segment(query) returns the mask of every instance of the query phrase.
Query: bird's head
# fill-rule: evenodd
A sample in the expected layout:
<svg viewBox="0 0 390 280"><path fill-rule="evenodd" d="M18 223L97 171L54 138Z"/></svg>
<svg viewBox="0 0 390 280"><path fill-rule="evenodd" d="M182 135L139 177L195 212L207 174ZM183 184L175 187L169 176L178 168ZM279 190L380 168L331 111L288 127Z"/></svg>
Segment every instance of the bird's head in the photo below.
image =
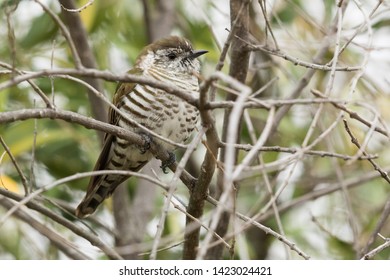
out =
<svg viewBox="0 0 390 280"><path fill-rule="evenodd" d="M199 74L200 68L200 64L197 58L208 52L204 50L194 50L190 42L186 39L176 36L171 36L159 40L145 47L138 57L136 64L138 67L145 71L149 71L151 69L159 71L163 70L167 73L174 75L186 74L188 75Z"/></svg>

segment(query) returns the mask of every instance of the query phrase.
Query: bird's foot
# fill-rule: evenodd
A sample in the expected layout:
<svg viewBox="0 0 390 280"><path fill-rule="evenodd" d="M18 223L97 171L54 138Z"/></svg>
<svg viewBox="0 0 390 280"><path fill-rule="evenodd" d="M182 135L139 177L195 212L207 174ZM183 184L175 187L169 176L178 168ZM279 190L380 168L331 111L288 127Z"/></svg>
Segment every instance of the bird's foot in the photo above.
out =
<svg viewBox="0 0 390 280"><path fill-rule="evenodd" d="M176 160L176 157L174 153L170 152L169 153L169 158L166 160L162 161L162 165L160 167L165 175L166 174L169 172L165 169L168 167L173 164Z"/></svg>
<svg viewBox="0 0 390 280"><path fill-rule="evenodd" d="M143 138L144 142L143 146L141 146L139 147L141 154L144 154L150 149L152 141L152 137L148 134L143 132L139 132L140 136Z"/></svg>

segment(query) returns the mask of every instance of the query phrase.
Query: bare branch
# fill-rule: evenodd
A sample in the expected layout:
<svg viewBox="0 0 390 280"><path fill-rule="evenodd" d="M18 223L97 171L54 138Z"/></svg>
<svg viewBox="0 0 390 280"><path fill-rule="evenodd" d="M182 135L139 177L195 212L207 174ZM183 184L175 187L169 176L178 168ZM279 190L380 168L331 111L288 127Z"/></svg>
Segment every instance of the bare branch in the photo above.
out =
<svg viewBox="0 0 390 280"><path fill-rule="evenodd" d="M172 203L172 199L173 195L176 190L176 187L179 176L180 177L184 170L185 165L188 161L190 156L201 141L203 136L207 129L202 129L194 138L191 143L188 149L186 149L185 153L180 161L178 166L175 171L174 175L171 180L169 184L169 190L166 195L166 199L164 205L163 210L157 229L157 231L153 245L152 251L149 259L156 259L157 250L159 242L161 238L164 227L165 220L169 209L169 205ZM197 186L196 184L191 193L197 192ZM194 218L190 213L188 217ZM199 179L197 182L199 183ZM190 202L191 204L191 197Z"/></svg>
<svg viewBox="0 0 390 280"><path fill-rule="evenodd" d="M94 0L89 0L87 3L79 8L74 9L72 8L66 8L60 1L61 8L68 12L78 13L82 11L91 5L94 4Z"/></svg>
<svg viewBox="0 0 390 280"><path fill-rule="evenodd" d="M240 38L239 39L243 41L247 44L247 48L251 51L261 51L275 56L280 57L288 61L289 61L295 65L315 70L328 71L332 71L332 67L325 64L325 65L320 64L313 62L307 62L292 56L283 52L283 51L276 49L271 49L266 45L256 45L249 42L245 41ZM351 72L360 70L362 68L359 66L344 66L340 67L340 66L335 68L335 71L340 71Z"/></svg>
<svg viewBox="0 0 390 280"><path fill-rule="evenodd" d="M88 260L90 258L84 254L81 250L77 249L77 246L64 237L59 234L48 227L39 221L22 209L18 209L14 214L16 217L25 222L41 234L50 240L50 242L71 259ZM0 198L0 204L7 209L12 208L15 204L10 200L6 198Z"/></svg>
<svg viewBox="0 0 390 280"><path fill-rule="evenodd" d="M228 145L239 143L240 140L241 120L243 109L243 104L249 97L252 91L245 83L248 71L250 53L244 48L244 44L235 37L237 36L246 40L249 38L249 5L250 1L244 1L230 0L230 20L232 31L228 36L234 36L227 39L224 49L227 51L227 47L231 39L231 64L229 70L230 77L226 77L224 81L241 94L237 97L233 94L229 93L225 99L230 100L237 101L237 106L225 111L222 130L222 141L226 141ZM232 179L231 174L233 166L236 163L238 150L231 146L221 150L221 160L225 165L226 170L220 170L217 179L218 194L221 204L229 203L232 208L235 208L235 190ZM215 230L219 236L224 236L227 231L229 223L229 214L218 206L212 218L210 227L212 231L207 232L204 244L196 254L198 259L202 259L206 257L212 259L219 259L222 255L223 246L216 246L207 251ZM233 253L234 247L229 252ZM220 219L221 215L225 217Z"/></svg>
<svg viewBox="0 0 390 280"><path fill-rule="evenodd" d="M386 238L384 243L383 244L379 246L367 253L362 257L362 260L367 260L372 258L377 254L387 248L390 247L390 238Z"/></svg>
<svg viewBox="0 0 390 280"><path fill-rule="evenodd" d="M24 189L26 196L29 192L29 190L28 185L29 185L28 181L20 167L12 153L2 137L0 135L0 142L6 152L10 158L16 169L21 179Z"/></svg>
<svg viewBox="0 0 390 280"><path fill-rule="evenodd" d="M68 30L64 24L61 20L52 10L39 0L35 0L33 1L40 5L43 9L53 20L59 27L71 50L74 61L76 68L81 69L83 68L80 57L79 56L74 42Z"/></svg>
<svg viewBox="0 0 390 280"><path fill-rule="evenodd" d="M370 128L374 126L374 130L386 136L386 137L390 137L390 134L385 130L373 124L362 117L356 112L353 111L344 106L344 105L332 102L330 102L333 106L344 111L349 114L349 116L353 119L357 120L363 124ZM312 89L310 92L319 97L326 98L321 92L318 91L318 90Z"/></svg>
<svg viewBox="0 0 390 280"><path fill-rule="evenodd" d="M79 13L71 12L68 10L63 9L62 14L67 25L68 26L70 35L74 43L81 62L82 66L88 68L98 68L97 63L88 42L88 35L81 20ZM88 90L88 95L92 111L95 118L101 121L107 121L107 109L104 103L91 92L91 90ZM103 87L101 81L95 78L89 77L85 77L86 82L94 88L100 92L103 92ZM67 9L76 10L76 6L73 0L58 0L62 8L66 7ZM90 0L89 4L87 3L80 11L88 6L94 2ZM100 139L103 139L102 135L100 135Z"/></svg>
<svg viewBox="0 0 390 280"><path fill-rule="evenodd" d="M121 257L111 248L107 245L96 235L92 233L88 230L83 229L73 222L56 213L48 208L43 206L41 201L32 198L27 201L25 205L30 208L48 217L52 220L59 224L67 228L76 234L86 239L93 245L99 248L109 257L113 259L121 259ZM5 197L12 199L19 202L19 203L23 201L24 197L12 192L6 190L0 187L0 194ZM19 204L16 204L9 208L9 212L10 211Z"/></svg>
<svg viewBox="0 0 390 280"><path fill-rule="evenodd" d="M179 97L196 107L198 107L198 99L185 90L177 87L171 83L165 82L160 81L155 79L143 76L137 75L126 74L116 75L108 71L102 71L94 69L64 69L53 69L55 70L48 69L35 72L25 72L26 74L14 77L12 80L7 81L0 84L0 91L18 84L25 81L37 78L46 77L66 75L72 75L76 76L98 78L114 82L131 82L143 84L153 87L161 89L167 92L167 93L175 95Z"/></svg>
<svg viewBox="0 0 390 280"><path fill-rule="evenodd" d="M368 159L368 160L374 168L374 169L380 173L381 177L385 180L390 184L390 179L388 173L383 170L373 159ZM351 138L351 142L360 149L361 149L361 145L360 145L358 140L357 139L352 133L346 120L344 118L343 123L344 121L344 126L346 131L350 137ZM368 154L364 151L361 152L365 155L367 155Z"/></svg>

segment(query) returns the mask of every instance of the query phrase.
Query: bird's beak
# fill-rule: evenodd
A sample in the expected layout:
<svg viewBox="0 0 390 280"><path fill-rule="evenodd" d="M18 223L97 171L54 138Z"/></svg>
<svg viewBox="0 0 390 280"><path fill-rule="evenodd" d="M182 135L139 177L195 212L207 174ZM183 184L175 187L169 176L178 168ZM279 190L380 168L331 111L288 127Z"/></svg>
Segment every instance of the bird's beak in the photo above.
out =
<svg viewBox="0 0 390 280"><path fill-rule="evenodd" d="M187 58L192 59L194 59L208 52L207 50L196 50L194 51L190 54L189 54Z"/></svg>

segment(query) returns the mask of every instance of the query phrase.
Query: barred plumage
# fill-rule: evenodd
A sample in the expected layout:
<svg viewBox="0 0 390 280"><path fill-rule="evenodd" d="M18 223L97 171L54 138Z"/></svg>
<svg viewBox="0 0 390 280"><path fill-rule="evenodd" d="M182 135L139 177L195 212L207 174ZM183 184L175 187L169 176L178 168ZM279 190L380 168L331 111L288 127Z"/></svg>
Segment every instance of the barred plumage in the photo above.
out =
<svg viewBox="0 0 390 280"><path fill-rule="evenodd" d="M198 112L196 108L177 97L162 90L145 85L130 83L123 83L118 85L113 102L131 121L118 115L113 109L109 111L109 123L140 133L141 129L134 125L134 121L156 133L175 142L181 143L187 140L194 129L198 119ZM197 57L208 51L194 51L191 45L186 39L174 36L160 40L146 47L139 56L133 69L128 73L147 76L166 82L170 82L198 96L199 86L198 77L200 66ZM125 170L138 171L153 157L149 151L143 151L138 147L124 139L106 134L103 149L93 170ZM85 197L76 210L76 215L81 218L90 215L95 211L99 204L113 192L119 184L126 180L129 176L113 175L103 175L91 177ZM158 139L154 139L167 150L173 151L175 147Z"/></svg>

